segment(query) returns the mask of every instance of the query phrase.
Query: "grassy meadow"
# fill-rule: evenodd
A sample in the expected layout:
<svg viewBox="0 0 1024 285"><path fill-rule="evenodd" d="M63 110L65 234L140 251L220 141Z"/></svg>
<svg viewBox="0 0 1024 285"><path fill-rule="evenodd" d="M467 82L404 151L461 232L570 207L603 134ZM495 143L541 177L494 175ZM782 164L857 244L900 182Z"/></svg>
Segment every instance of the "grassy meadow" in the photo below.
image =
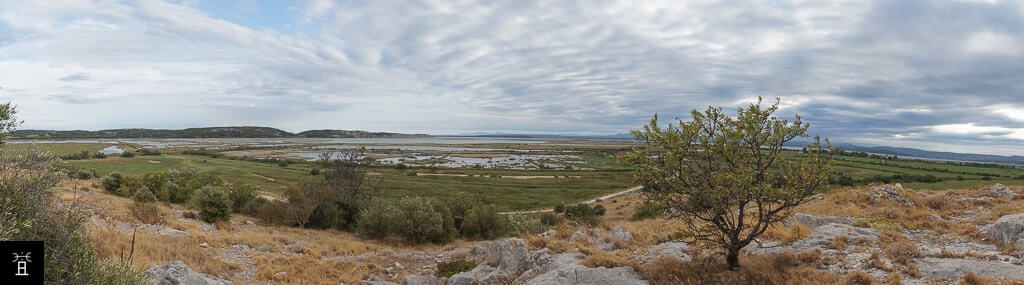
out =
<svg viewBox="0 0 1024 285"><path fill-rule="evenodd" d="M615 153L627 150L623 143L573 141L573 143L485 145L490 148L521 148L578 151L583 160L572 169L535 169L529 170L478 168L413 167L402 169L391 166L382 166L372 170L373 175L383 175L382 198L396 200L405 196L451 198L467 196L481 196L493 201L499 210L522 210L546 208L559 204L583 201L633 186L631 167L615 158ZM114 155L101 159L66 160L65 164L72 168L94 171L97 175L103 176L115 171L130 175L190 168L205 172L213 172L229 183L250 185L269 195L282 196L287 187L315 177L311 173L314 163L291 163L286 166L250 159L222 156L185 155L176 150L163 150L164 154L157 156L138 156L127 158ZM836 156L832 176L849 176L858 185L870 184L878 177L891 177L895 175L935 176L936 181L923 182L910 179L894 179L890 183L902 183L906 188L939 190L968 188L973 186L1000 183L1011 185L1024 185L1024 169L1009 167L960 165L947 163L911 160L884 160L863 157ZM9 144L4 151L23 152L34 147L59 155L77 153L83 150L91 153L111 145L92 143L48 143L44 144ZM798 152L786 152L788 158L798 156ZM123 149L137 149L132 145L119 145ZM843 187L834 183L832 189Z"/></svg>

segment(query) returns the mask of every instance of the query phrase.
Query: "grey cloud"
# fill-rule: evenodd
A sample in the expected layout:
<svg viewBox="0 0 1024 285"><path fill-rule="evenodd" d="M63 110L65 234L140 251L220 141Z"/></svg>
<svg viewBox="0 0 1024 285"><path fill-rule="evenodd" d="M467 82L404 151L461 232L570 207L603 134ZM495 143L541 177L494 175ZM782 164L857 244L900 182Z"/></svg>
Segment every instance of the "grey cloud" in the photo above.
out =
<svg viewBox="0 0 1024 285"><path fill-rule="evenodd" d="M296 22L312 31L307 34L284 34L271 30L257 30L214 18L192 7L148 0L136 5L104 4L57 11L0 0L0 9L22 17L1 17L14 31L0 31L0 66L23 66L46 82L21 81L15 100L22 101L29 125L55 105L88 103L87 98L141 98L141 94L179 99L175 107L204 110L178 122L192 124L236 121L307 128L353 128L421 132L524 131L557 132L621 133L646 123L655 111L663 118L687 118L690 109L715 105L732 109L757 96L783 98L782 118L798 113L812 124L812 131L842 141L932 147L984 146L998 153L1012 152L1019 139L936 133L931 126L972 123L978 126L1024 128L1024 123L993 112L993 105L1024 107L1024 52L977 52L967 48L978 33L997 33L1006 42L1024 44L1024 5L1018 2L865 1L736 3L732 1L698 2L565 1L361 2L311 0L297 3L289 12L299 14ZM98 23L29 27L38 20L73 13ZM74 97L56 81L76 80L89 86L90 97ZM66 128L101 125L102 121L67 120L44 126ZM132 100L115 100L105 103L131 109ZM68 94L41 101L32 94ZM0 72L0 78L13 78L18 74ZM58 71L73 68L81 77ZM144 120L165 127L171 123Z"/></svg>

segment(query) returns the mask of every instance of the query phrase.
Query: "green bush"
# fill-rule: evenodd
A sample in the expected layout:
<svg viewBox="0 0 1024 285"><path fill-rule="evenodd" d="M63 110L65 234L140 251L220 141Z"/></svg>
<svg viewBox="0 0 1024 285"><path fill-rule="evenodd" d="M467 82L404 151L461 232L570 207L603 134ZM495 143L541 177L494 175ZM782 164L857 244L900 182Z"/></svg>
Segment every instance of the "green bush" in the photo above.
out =
<svg viewBox="0 0 1024 285"><path fill-rule="evenodd" d="M553 210L555 214L556 213L561 213L565 212L566 208L567 207L563 204L558 204L560 205L556 205Z"/></svg>
<svg viewBox="0 0 1024 285"><path fill-rule="evenodd" d="M128 158L134 157L134 153L133 153L130 151L126 150L121 153L121 157Z"/></svg>
<svg viewBox="0 0 1024 285"><path fill-rule="evenodd" d="M135 193L132 197L134 201L142 203L150 203L158 201L157 197L150 191L148 187L143 187Z"/></svg>
<svg viewBox="0 0 1024 285"><path fill-rule="evenodd" d="M100 159L106 158L107 155L101 152L98 152L93 155L93 158Z"/></svg>
<svg viewBox="0 0 1024 285"><path fill-rule="evenodd" d="M150 224L154 224L162 222L163 220L160 214L159 208L151 203L148 203L136 201L129 205L129 209L135 218L144 223Z"/></svg>
<svg viewBox="0 0 1024 285"><path fill-rule="evenodd" d="M357 223L357 232L369 238L385 238L391 235L393 231L396 209L393 205L382 200L374 199L365 207L361 210Z"/></svg>
<svg viewBox="0 0 1024 285"><path fill-rule="evenodd" d="M540 233L549 229L549 227L543 223L539 217L516 214L511 215L504 215L508 222L508 229L511 234L516 235L522 235Z"/></svg>
<svg viewBox="0 0 1024 285"><path fill-rule="evenodd" d="M458 260L460 261L444 262L437 262L437 271L436 276L441 277L447 278L459 273L466 272L471 270L478 266L478 262L470 260Z"/></svg>
<svg viewBox="0 0 1024 285"><path fill-rule="evenodd" d="M232 202L227 192L219 187L204 187L195 192L193 199L195 205L200 211L199 215L202 220L211 223L219 221L229 220L232 209Z"/></svg>
<svg viewBox="0 0 1024 285"><path fill-rule="evenodd" d="M311 169L310 172L311 175L314 176L320 175L320 169L315 167Z"/></svg>
<svg viewBox="0 0 1024 285"><path fill-rule="evenodd" d="M260 207L270 202L270 201L262 197L257 197L250 200L242 207L241 213L252 216L256 216Z"/></svg>
<svg viewBox="0 0 1024 285"><path fill-rule="evenodd" d="M557 214L551 212L547 212L540 215L539 219L542 224L549 226L553 226L557 224Z"/></svg>
<svg viewBox="0 0 1024 285"><path fill-rule="evenodd" d="M241 185L232 187L229 193L230 198L232 202L232 208L235 213L240 213L243 209L246 204L251 201L257 198L257 194L252 188L247 185Z"/></svg>
<svg viewBox="0 0 1024 285"><path fill-rule="evenodd" d="M456 232L452 218L448 209L440 204L428 199L420 197L403 197L396 205L396 217L394 220L394 230L397 235L402 237L408 241L417 244L427 242L433 242L440 243L449 242L455 238Z"/></svg>
<svg viewBox="0 0 1024 285"><path fill-rule="evenodd" d="M581 202L580 204L572 205L565 208L565 215L568 219L593 226L600 223L600 218L604 213L604 207L599 205L592 207Z"/></svg>
<svg viewBox="0 0 1024 285"><path fill-rule="evenodd" d="M469 211L463 221L460 230L463 236L468 238L491 239L497 238L506 234L508 230L508 221L504 216L500 215L493 205L478 205Z"/></svg>
<svg viewBox="0 0 1024 285"><path fill-rule="evenodd" d="M120 172L111 172L108 176L103 178L102 181L103 188L110 193L116 193L119 188L121 187L123 176Z"/></svg>
<svg viewBox="0 0 1024 285"><path fill-rule="evenodd" d="M644 203L636 209L631 219L635 221L654 218L661 216L665 211L665 207L660 205L649 203Z"/></svg>

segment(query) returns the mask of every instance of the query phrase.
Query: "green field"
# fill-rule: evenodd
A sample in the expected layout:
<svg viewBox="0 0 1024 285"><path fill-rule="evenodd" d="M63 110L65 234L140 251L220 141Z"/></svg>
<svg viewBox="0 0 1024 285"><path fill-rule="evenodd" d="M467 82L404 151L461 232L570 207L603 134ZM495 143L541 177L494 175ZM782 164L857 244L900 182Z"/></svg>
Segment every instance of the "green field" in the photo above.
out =
<svg viewBox="0 0 1024 285"><path fill-rule="evenodd" d="M557 145L543 144L494 144L485 146L492 148L512 148L580 151L583 162L574 164L575 170L536 169L526 170L482 168L465 168L421 167L398 169L392 166L377 167L370 171L375 175L383 175L382 198L397 199L404 196L420 196L444 198L479 196L491 198L500 210L521 210L551 207L560 203L571 203L590 199L633 186L631 167L615 159L614 154L628 149L622 143L573 141L569 143L561 142ZM285 167L272 163L225 157L212 158L207 156L178 154L175 150L163 155L126 158L115 156L102 159L70 160L63 162L70 167L94 171L101 176L116 171L126 174L138 174L188 168L216 173L228 183L252 185L265 192L282 196L286 187L315 177L310 174L312 163L292 163ZM956 189L996 183L1011 185L1024 185L1024 169L988 165L982 166L911 160L883 160L863 157L836 156L832 177L846 176L853 179L855 186L867 185L882 177L911 189ZM24 152L34 147L59 155L79 152L83 150L93 152L111 145L90 143L53 143L49 144L8 144L3 151ZM508 176L558 176L554 178L515 179ZM907 176L934 177L934 181L923 182ZM798 152L787 152L785 156L792 158L799 156ZM120 145L125 149L132 149L138 146ZM831 189L844 187L833 182ZM424 174L443 174L460 176L437 176Z"/></svg>
<svg viewBox="0 0 1024 285"><path fill-rule="evenodd" d="M480 195L492 199L500 210L520 210L550 207L562 202L568 203L582 201L631 187L631 173L627 170L598 170L592 171L538 170L470 169L445 169L413 168L402 170L386 167L382 167L371 171L384 176L381 194L383 198L396 200L404 196L423 196L445 198L464 197L468 195ZM216 173L228 183L252 185L263 191L280 194L286 187L313 177L310 173L311 163L291 164L286 167L271 163L187 155L162 155L158 156L137 156L132 158L110 157L103 159L74 160L65 162L76 168L96 171L101 177L115 171L130 175L189 168ZM515 179L502 176L580 176L571 178L547 178ZM427 174L465 174L473 177L441 176L414 176L417 172ZM607 165L607 160L594 161L594 165Z"/></svg>

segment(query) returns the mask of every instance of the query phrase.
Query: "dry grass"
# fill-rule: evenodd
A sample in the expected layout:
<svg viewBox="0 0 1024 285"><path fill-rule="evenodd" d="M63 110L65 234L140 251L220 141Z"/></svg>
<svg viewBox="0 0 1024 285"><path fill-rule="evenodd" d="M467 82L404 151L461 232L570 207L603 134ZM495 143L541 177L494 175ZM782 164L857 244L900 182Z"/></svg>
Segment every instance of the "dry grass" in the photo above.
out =
<svg viewBox="0 0 1024 285"><path fill-rule="evenodd" d="M607 268L628 266L631 267L636 267L634 263L627 260L621 256L613 254L606 253L602 251L597 251L589 255L580 262L581 265L589 267L607 267Z"/></svg>
<svg viewBox="0 0 1024 285"><path fill-rule="evenodd" d="M797 285L808 284L836 284L842 280L839 276L813 268L811 264L806 262L810 258L791 254L778 254L752 257L741 259L741 267L733 271L728 270L721 260L715 259L683 262L673 258L664 258L656 260L643 266L640 271L646 278L654 284L793 284Z"/></svg>
<svg viewBox="0 0 1024 285"><path fill-rule="evenodd" d="M980 277L971 272L969 272L962 276L959 285L992 285L996 284L996 280L992 278L988 277Z"/></svg>
<svg viewBox="0 0 1024 285"><path fill-rule="evenodd" d="M195 235L183 237L154 236L139 230L136 234L134 253L132 256L133 264L146 268L176 260L181 260L198 272L211 273L231 272L241 269L236 265L225 263L216 258L213 251L199 246L204 237ZM131 233L123 233L111 228L92 228L90 233L93 237L93 245L101 256L108 257L127 257L131 249L132 238Z"/></svg>
<svg viewBox="0 0 1024 285"><path fill-rule="evenodd" d="M849 244L849 240L847 236L843 235L842 236L838 236L832 240L829 246L828 247L832 249L841 250L845 249L848 245Z"/></svg>
<svg viewBox="0 0 1024 285"><path fill-rule="evenodd" d="M869 274L862 272L853 272L848 274L844 279L843 284L852 285L869 285L874 284L874 279Z"/></svg>
<svg viewBox="0 0 1024 285"><path fill-rule="evenodd" d="M897 273L890 273L885 276L885 284L890 285L901 285L903 284L901 275Z"/></svg>

